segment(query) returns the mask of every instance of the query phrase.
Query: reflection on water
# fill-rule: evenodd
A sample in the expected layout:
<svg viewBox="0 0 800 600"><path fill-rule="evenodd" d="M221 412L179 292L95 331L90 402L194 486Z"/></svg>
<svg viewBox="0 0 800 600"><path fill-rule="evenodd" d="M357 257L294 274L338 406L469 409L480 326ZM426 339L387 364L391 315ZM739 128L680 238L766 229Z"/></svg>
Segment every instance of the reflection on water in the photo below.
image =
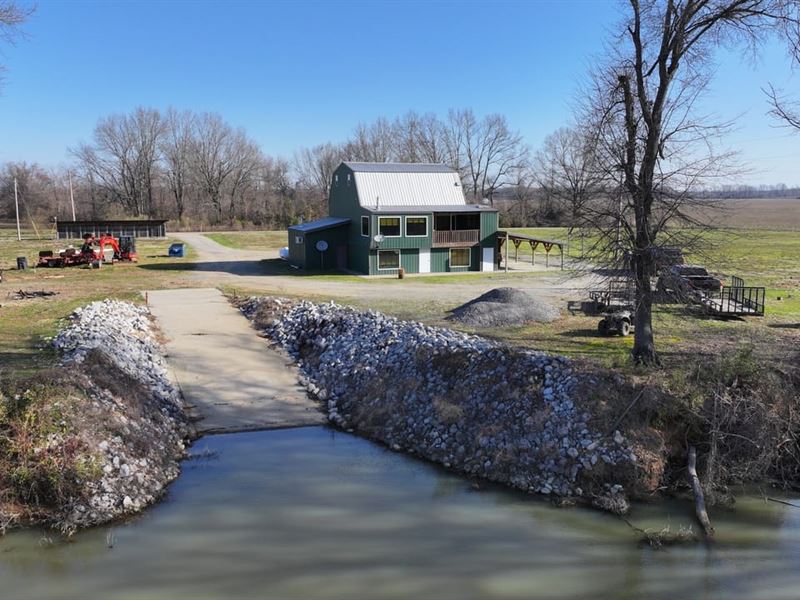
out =
<svg viewBox="0 0 800 600"><path fill-rule="evenodd" d="M70 542L47 543L40 532L15 532L0 540L0 584L3 598L349 598L724 598L796 598L800 593L800 510L752 498L739 503L735 512L714 515L719 542L712 550L697 546L655 551L638 546L630 529L615 517L584 509L557 509L522 495L494 488L475 492L467 481L426 464L387 451L361 439L320 427L208 437L200 441L193 451L208 450L217 456L187 462L164 502L128 524L84 532ZM691 524L687 505L637 506L632 520L645 528Z"/></svg>

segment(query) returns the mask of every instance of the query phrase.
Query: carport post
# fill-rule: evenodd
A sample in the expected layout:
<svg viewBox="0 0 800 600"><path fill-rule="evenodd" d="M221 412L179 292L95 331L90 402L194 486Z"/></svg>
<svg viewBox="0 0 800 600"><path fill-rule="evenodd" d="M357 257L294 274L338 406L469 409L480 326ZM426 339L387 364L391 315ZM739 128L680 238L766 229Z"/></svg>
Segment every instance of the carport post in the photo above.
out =
<svg viewBox="0 0 800 600"><path fill-rule="evenodd" d="M505 249L505 272L508 273L508 267L509 269L508 262L509 240L509 234L507 230L506 232Z"/></svg>
<svg viewBox="0 0 800 600"><path fill-rule="evenodd" d="M559 245L560 251L560 269L563 270L564 262L564 257L563 246L561 245Z"/></svg>

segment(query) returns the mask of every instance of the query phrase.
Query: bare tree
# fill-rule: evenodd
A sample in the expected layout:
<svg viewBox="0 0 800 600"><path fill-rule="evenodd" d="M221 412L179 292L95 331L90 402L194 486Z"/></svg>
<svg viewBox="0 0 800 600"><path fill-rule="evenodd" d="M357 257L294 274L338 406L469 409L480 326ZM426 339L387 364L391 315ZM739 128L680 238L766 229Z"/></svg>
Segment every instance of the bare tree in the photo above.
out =
<svg viewBox="0 0 800 600"><path fill-rule="evenodd" d="M223 210L222 203L223 185L236 167L231 150L235 131L217 114L205 113L196 117L191 147L192 168L198 184L211 206L213 223L219 223L222 219Z"/></svg>
<svg viewBox="0 0 800 600"><path fill-rule="evenodd" d="M546 196L564 205L570 213L570 229L580 226L587 204L597 197L601 190L603 179L603 173L598 167L596 156L596 141L586 128L575 127L559 129L545 139L543 146L535 155L535 166L538 185Z"/></svg>
<svg viewBox="0 0 800 600"><path fill-rule="evenodd" d="M701 179L720 173L720 158L710 150L701 153L697 143L709 149L714 129L693 113L694 101L707 82L716 47L722 44L743 45L754 50L770 31L782 34L790 41L790 51L796 59L799 55L800 4L794 0L663 0L643 2L630 0L630 12L612 53L610 66L597 81L593 117L602 133L597 142L607 150L610 183L621 177L625 209L617 212L631 215L621 223L625 242L629 248L636 287L635 337L632 358L641 364L658 364L652 327L653 294L651 280L655 273L655 247L674 218L689 218L685 209Z"/></svg>
<svg viewBox="0 0 800 600"><path fill-rule="evenodd" d="M507 215L508 219L512 224L522 226L531 226L534 222L534 216L536 211L533 206L534 199L537 193L537 178L531 165L528 161L519 165L511 172L509 178L511 191L511 204L508 208Z"/></svg>
<svg viewBox="0 0 800 600"><path fill-rule="evenodd" d="M29 220L42 222L54 214L54 198L52 194L52 188L55 182L50 173L37 164L31 164L23 162L13 162L4 164L0 174L0 218L15 218L14 182L16 179L18 196L21 200L20 205L21 218Z"/></svg>
<svg viewBox="0 0 800 600"><path fill-rule="evenodd" d="M308 149L304 149L295 156L294 165L300 184L312 191L322 200L327 201L334 171L343 159L343 150L337 146L327 143Z"/></svg>
<svg viewBox="0 0 800 600"><path fill-rule="evenodd" d="M527 149L518 133L511 131L504 116L496 114L487 116L478 121L471 109L449 112L447 131L450 164L460 172L465 183L465 191L476 201L487 197L491 202L496 191L509 183L509 175L527 159Z"/></svg>
<svg viewBox="0 0 800 600"><path fill-rule="evenodd" d="M444 124L432 113L427 113L421 116L412 110L394 121L393 128L395 139L395 160L406 162L448 163L447 157Z"/></svg>
<svg viewBox="0 0 800 600"><path fill-rule="evenodd" d="M12 45L22 36L21 25L30 17L34 10L32 7L24 7L13 0L0 0L0 40ZM2 74L5 68L0 64L0 83L2 83Z"/></svg>
<svg viewBox="0 0 800 600"><path fill-rule="evenodd" d="M393 160L396 156L394 139L395 135L395 130L386 118L380 118L371 124L359 124L354 131L353 137L344 144L343 152L347 160L373 162L387 162Z"/></svg>
<svg viewBox="0 0 800 600"><path fill-rule="evenodd" d="M769 114L783 124L783 125L794 129L800 132L800 102L796 101L791 101L782 96L774 87L770 85L769 90L764 90L768 97L771 108Z"/></svg>
<svg viewBox="0 0 800 600"><path fill-rule="evenodd" d="M165 117L165 131L160 146L160 150L164 166L164 172L168 188L175 202L175 206L178 222L183 219L186 208L187 193L191 178L191 155L194 127L194 115L188 111L179 112L173 109L169 109Z"/></svg>
<svg viewBox="0 0 800 600"><path fill-rule="evenodd" d="M258 170L262 163L262 155L258 146L247 137L243 130L237 130L231 139L229 147L231 170L228 184L229 198L229 218L232 222L236 218L238 207L244 194L256 183Z"/></svg>
<svg viewBox="0 0 800 600"><path fill-rule="evenodd" d="M163 130L163 124L159 112L153 109L136 108L131 115L113 115L98 122L93 135L94 141L93 145L83 144L70 151L80 162L88 178L101 188L103 194L111 200L120 203L127 213L135 216L152 215L154 207L154 180L157 174L158 146Z"/></svg>

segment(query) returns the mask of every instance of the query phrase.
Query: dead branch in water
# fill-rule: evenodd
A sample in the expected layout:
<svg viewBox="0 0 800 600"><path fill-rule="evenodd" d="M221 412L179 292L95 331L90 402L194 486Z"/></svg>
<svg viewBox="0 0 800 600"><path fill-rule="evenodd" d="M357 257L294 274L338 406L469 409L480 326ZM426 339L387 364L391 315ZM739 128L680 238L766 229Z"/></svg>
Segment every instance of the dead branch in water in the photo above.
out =
<svg viewBox="0 0 800 600"><path fill-rule="evenodd" d="M693 491L695 502L695 511L698 521L704 530L707 542L713 541L714 529L711 523L706 510L704 494L696 469L696 450L694 446L689 446L687 467L690 483Z"/></svg>
<svg viewBox="0 0 800 600"><path fill-rule="evenodd" d="M767 500L773 502L778 503L796 508L800 508L800 505L789 502L775 498L771 497L766 497Z"/></svg>

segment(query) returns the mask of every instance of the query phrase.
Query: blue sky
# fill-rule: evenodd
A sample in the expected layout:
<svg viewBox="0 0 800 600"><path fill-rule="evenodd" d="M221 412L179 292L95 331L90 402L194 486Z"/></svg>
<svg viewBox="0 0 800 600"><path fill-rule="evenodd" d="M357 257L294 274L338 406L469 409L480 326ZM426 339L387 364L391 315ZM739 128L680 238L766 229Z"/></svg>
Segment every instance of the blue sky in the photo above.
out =
<svg viewBox="0 0 800 600"><path fill-rule="evenodd" d="M499 2L75 2L41 0L25 30L29 36L13 47L3 47L1 60L8 68L0 102L0 160L26 160L54 166L70 160L65 148L89 139L98 117L140 106L183 108L219 112L232 124L244 127L268 154L290 156L298 148L346 138L357 123L412 110L445 113L450 107L472 107L477 113L502 112L535 149L548 133L567 122L578 86L618 17L619 4L614 0ZM756 63L724 53L705 106L723 118L739 117L737 131L728 139L731 147L743 150L742 159L751 169L747 182L800 184L800 138L773 126L760 88L771 82L800 96L800 81L777 44L770 44Z"/></svg>

